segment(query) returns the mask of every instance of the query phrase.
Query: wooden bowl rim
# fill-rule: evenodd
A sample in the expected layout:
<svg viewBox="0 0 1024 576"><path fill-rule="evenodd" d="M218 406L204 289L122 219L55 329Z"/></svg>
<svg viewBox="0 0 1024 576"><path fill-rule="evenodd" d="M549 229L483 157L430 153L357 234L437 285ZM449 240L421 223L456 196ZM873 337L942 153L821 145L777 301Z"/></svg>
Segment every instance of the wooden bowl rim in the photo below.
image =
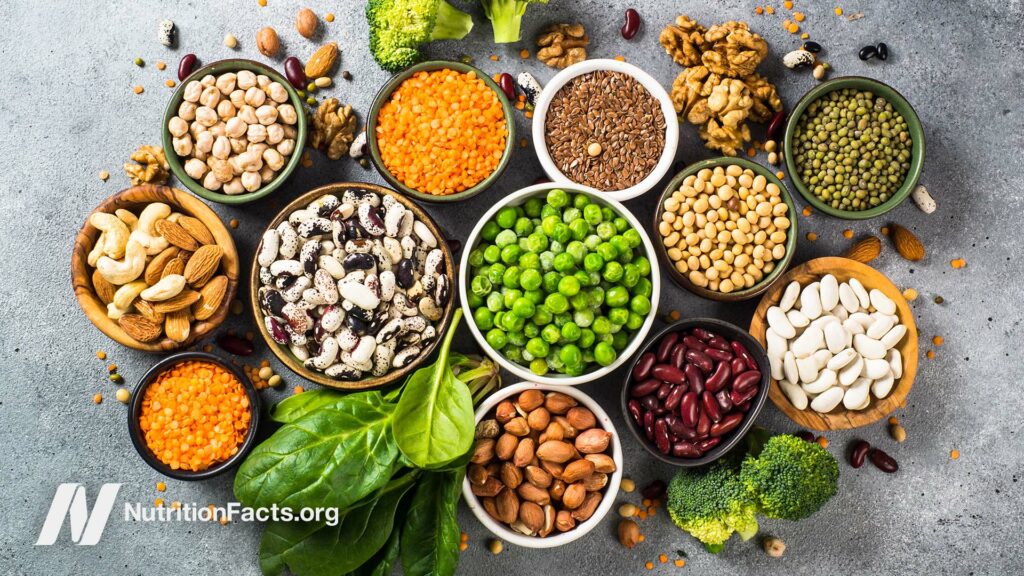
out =
<svg viewBox="0 0 1024 576"><path fill-rule="evenodd" d="M785 273L796 251L798 231L798 221L795 202L784 182L764 166L744 158L723 156L691 163L671 179L659 196L654 210L652 231L658 240L654 242L657 255L670 279L679 286L697 295L714 301L725 302L737 302L751 299L769 290ZM787 234L786 253L781 261L776 263L776 268L762 281L750 288L729 293L724 293L696 286L684 275L678 272L668 256L659 231L661 208L666 198L676 191L686 177L706 168L712 168L730 164L736 164L752 170L757 174L765 176L770 183L775 183L780 189L782 198L788 207L791 226Z"/></svg>
<svg viewBox="0 0 1024 576"><path fill-rule="evenodd" d="M897 348L905 348L907 353L901 352L904 364L903 373L896 386L886 398L879 400L873 397L870 407L860 411L846 410L842 405L828 414L820 414L811 410L796 410L773 378L769 393L770 400L791 420L802 426L821 431L859 428L880 420L905 404L906 399L913 385L918 363L918 334L913 312L899 290L883 273L861 262L839 257L823 257L808 261L793 268L769 291L763 296L751 320L750 333L762 346L766 345L765 333L767 328L766 313L767 309L778 302L785 287L798 276L805 275L820 277L829 273L857 278L869 290L877 287L896 304L899 318L907 328L907 343ZM808 272L811 267L821 267L821 272Z"/></svg>
<svg viewBox="0 0 1024 576"><path fill-rule="evenodd" d="M378 377L372 377L353 382L333 379L323 374L305 368L286 347L275 342L267 330L262 311L259 306L257 294L260 286L259 273L260 267L256 258L262 239L254 251L250 274L250 307L256 326L271 352L294 373L308 380L329 388L351 391L380 388L399 380L412 373L429 357L444 338L450 326L455 307L457 285L452 278L452 292L442 317L437 326L437 338L410 365ZM400 192L376 184L361 182L340 182L322 185L300 195L278 212L264 230L275 228L295 210L303 208L317 198L326 194L340 194L348 189L360 189L393 196L414 213L416 217L427 225L437 240L443 254L448 274L454 275L455 261L445 236L429 214L408 197Z"/></svg>
<svg viewBox="0 0 1024 576"><path fill-rule="evenodd" d="M200 199L186 192L168 186L145 184L122 190L108 197L90 212L76 236L71 263L72 286L78 303L91 322L103 333L116 342L133 349L156 353L171 352L187 348L215 330L224 320L236 293L239 274L238 254L231 234L218 215ZM164 202L181 212L199 219L208 228L224 251L221 266L228 283L224 298L217 312L207 320L192 323L189 336L185 341L178 343L166 337L152 343L138 342L126 334L116 322L107 317L106 307L97 297L92 287L91 278L94 268L88 265L87 258L100 232L88 222L93 213L102 212L113 214L116 209L132 207L152 202Z"/></svg>

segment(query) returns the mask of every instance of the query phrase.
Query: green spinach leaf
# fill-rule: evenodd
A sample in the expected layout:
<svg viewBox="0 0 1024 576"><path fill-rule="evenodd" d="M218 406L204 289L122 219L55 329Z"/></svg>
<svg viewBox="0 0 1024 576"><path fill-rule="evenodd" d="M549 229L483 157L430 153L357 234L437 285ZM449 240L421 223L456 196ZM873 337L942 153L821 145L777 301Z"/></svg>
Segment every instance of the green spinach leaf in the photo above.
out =
<svg viewBox="0 0 1024 576"><path fill-rule="evenodd" d="M334 527L321 523L307 523L281 522L269 523L265 529L260 546L260 569L268 576L280 574L285 565L294 576L342 576L360 567L374 556L387 543L393 532L396 511L404 495L415 483L417 473L409 473L394 479L370 498L346 513Z"/></svg>
<svg viewBox="0 0 1024 576"><path fill-rule="evenodd" d="M347 395L332 405L320 407L281 427L269 438L254 449L238 470L234 484L235 497L244 505L254 507L333 507L347 509L388 482L395 470L398 451L391 430L394 405L384 401L378 391Z"/></svg>
<svg viewBox="0 0 1024 576"><path fill-rule="evenodd" d="M454 574L459 560L460 531L456 519L456 510L464 475L464 468L456 470L425 473L418 483L410 504L401 538L401 558L405 576L450 576Z"/></svg>
<svg viewBox="0 0 1024 576"><path fill-rule="evenodd" d="M321 408L333 405L345 399L346 395L335 391L323 389L319 389L293 395L273 406L270 411L270 419L283 424L289 424L308 414Z"/></svg>
<svg viewBox="0 0 1024 576"><path fill-rule="evenodd" d="M445 466L469 451L473 441L474 425L473 402L468 388L463 382L455 378L448 361L450 345L461 315L461 309L457 309L439 353L438 358L434 365L416 371L407 382L396 407L394 433L397 444L402 453L418 468L431 469Z"/></svg>

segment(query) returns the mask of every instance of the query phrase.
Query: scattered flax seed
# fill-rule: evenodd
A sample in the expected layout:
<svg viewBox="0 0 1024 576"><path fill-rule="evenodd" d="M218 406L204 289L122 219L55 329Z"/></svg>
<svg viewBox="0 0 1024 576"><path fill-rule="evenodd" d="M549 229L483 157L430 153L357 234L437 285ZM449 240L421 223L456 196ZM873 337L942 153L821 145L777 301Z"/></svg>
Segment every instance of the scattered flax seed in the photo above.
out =
<svg viewBox="0 0 1024 576"><path fill-rule="evenodd" d="M913 288L905 288L902 293L905 299L909 301L913 301L917 299L919 293Z"/></svg>
<svg viewBox="0 0 1024 576"><path fill-rule="evenodd" d="M950 458L954 460L955 460L959 459L960 455L960 453L957 449L953 449L950 453Z"/></svg>
<svg viewBox="0 0 1024 576"><path fill-rule="evenodd" d="M519 54L521 59L529 59L530 55L529 51L526 49L522 49Z"/></svg>
<svg viewBox="0 0 1024 576"><path fill-rule="evenodd" d="M325 16L325 20L328 22L333 22L335 18L334 14L332 13L327 13Z"/></svg>
<svg viewBox="0 0 1024 576"><path fill-rule="evenodd" d="M162 492L166 491L166 484L161 481L156 483L156 487L157 491Z"/></svg>
<svg viewBox="0 0 1024 576"><path fill-rule="evenodd" d="M808 206L803 209L802 214L806 217L811 215L813 211L811 207L809 206Z"/></svg>
<svg viewBox="0 0 1024 576"><path fill-rule="evenodd" d="M142 94L144 91L144 87L141 85L137 85L133 88L133 92L136 94Z"/></svg>
<svg viewBox="0 0 1024 576"><path fill-rule="evenodd" d="M939 346L943 345L944 343L944 339L941 335L937 335L933 337L932 341L934 345Z"/></svg>
<svg viewBox="0 0 1024 576"><path fill-rule="evenodd" d="M936 295L934 299L935 304L939 304L940 305L944 303L944 298L940 295Z"/></svg>
<svg viewBox="0 0 1024 576"><path fill-rule="evenodd" d="M808 232L806 236L807 240L813 242L817 240L818 236L815 232Z"/></svg>
<svg viewBox="0 0 1024 576"><path fill-rule="evenodd" d="M229 222L229 226L233 229L237 229L239 224L237 219L232 218Z"/></svg>
<svg viewBox="0 0 1024 576"><path fill-rule="evenodd" d="M847 239L851 239L853 237L854 233L852 229L845 229L842 233L843 237Z"/></svg>
<svg viewBox="0 0 1024 576"><path fill-rule="evenodd" d="M96 404L101 404L103 400L103 398L101 394L98 393L93 396L93 402Z"/></svg>

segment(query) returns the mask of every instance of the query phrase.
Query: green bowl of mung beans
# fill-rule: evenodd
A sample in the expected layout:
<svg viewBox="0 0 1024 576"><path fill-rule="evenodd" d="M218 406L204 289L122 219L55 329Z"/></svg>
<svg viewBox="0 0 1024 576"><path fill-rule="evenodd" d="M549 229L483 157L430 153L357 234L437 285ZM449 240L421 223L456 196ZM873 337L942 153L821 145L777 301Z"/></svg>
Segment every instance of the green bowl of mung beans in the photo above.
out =
<svg viewBox="0 0 1024 576"><path fill-rule="evenodd" d="M924 132L918 116L910 104L898 91L879 81L864 77L851 76L837 78L824 82L807 92L788 116L783 145L785 160L792 184L810 205L822 212L839 218L856 220L873 218L892 210L906 199L919 180L925 154Z"/></svg>

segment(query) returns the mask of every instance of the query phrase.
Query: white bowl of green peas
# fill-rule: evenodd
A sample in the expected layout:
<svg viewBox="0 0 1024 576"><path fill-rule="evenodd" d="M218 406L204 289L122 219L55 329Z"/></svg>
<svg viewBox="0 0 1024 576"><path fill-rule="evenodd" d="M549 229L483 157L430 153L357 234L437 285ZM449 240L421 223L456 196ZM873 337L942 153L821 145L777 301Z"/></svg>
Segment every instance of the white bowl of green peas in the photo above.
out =
<svg viewBox="0 0 1024 576"><path fill-rule="evenodd" d="M622 204L599 191L581 186L545 182L511 193L487 211L472 230L462 256L459 274L460 298L472 334L482 348L504 368L522 379L550 385L579 385L602 378L624 363L638 350L652 326L658 307L661 285L660 272L654 248L642 225Z"/></svg>

